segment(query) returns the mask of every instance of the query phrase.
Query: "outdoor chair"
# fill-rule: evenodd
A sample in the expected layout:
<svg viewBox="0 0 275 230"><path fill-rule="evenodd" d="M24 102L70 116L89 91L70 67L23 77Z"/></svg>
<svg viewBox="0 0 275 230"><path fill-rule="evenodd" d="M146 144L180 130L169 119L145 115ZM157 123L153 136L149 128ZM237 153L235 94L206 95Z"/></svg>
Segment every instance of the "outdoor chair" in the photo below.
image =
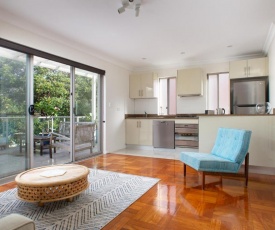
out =
<svg viewBox="0 0 275 230"><path fill-rule="evenodd" d="M94 144L94 124L88 123L79 123L74 126L75 139L74 144L74 150L75 152L82 151L88 149L90 149L90 153L92 153L92 149ZM53 149L54 147L54 153L56 153L56 148L66 149L64 150L70 151L70 138L64 135L57 133L52 133L52 143L51 145Z"/></svg>
<svg viewBox="0 0 275 230"><path fill-rule="evenodd" d="M184 165L183 172L186 178L186 165L187 165L202 173L202 189L206 188L205 187L205 175L215 175L222 176L245 177L245 184L247 187L248 181L249 153L248 152L251 134L251 131L237 129L223 128L219 128L215 143L213 148L210 154L205 153L185 152L180 153L180 161L182 161ZM244 173L238 173L243 162L245 160Z"/></svg>

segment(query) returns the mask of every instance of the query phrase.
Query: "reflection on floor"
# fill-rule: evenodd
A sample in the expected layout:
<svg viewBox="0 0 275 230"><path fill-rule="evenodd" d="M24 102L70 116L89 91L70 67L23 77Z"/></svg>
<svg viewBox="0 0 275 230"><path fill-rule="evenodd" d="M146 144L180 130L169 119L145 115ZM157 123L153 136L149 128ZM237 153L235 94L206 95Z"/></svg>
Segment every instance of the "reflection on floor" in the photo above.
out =
<svg viewBox="0 0 275 230"><path fill-rule="evenodd" d="M128 147L111 153L113 153L137 156L150 157L158 158L171 159L179 159L179 156L180 152L198 152L198 149L190 148L181 148L169 149L159 148L147 147L141 146L143 147L131 146L126 146Z"/></svg>

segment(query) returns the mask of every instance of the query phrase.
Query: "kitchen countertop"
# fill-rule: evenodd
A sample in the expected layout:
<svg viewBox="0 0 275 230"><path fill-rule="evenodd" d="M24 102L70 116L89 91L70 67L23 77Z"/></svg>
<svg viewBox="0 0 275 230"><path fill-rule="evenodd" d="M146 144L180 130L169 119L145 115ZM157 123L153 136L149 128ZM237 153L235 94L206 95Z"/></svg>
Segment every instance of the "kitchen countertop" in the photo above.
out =
<svg viewBox="0 0 275 230"><path fill-rule="evenodd" d="M163 115L151 114L147 114L147 118L144 114L125 114L125 119L197 119L200 117L208 116L206 117L215 116L222 116L226 117L231 116L229 117L236 116L274 116L275 114L248 114L244 115L240 114L218 114L220 115L214 114L186 114L168 115Z"/></svg>
<svg viewBox="0 0 275 230"><path fill-rule="evenodd" d="M163 115L151 114L147 114L147 116L144 115L146 114L125 114L125 119L198 119L198 114L187 114L169 115Z"/></svg>

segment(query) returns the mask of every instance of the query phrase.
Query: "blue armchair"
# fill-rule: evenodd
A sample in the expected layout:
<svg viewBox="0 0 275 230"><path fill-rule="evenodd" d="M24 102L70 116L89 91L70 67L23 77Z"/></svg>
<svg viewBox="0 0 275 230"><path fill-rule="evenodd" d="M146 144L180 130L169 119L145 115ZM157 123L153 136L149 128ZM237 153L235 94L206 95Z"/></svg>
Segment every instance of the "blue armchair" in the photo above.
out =
<svg viewBox="0 0 275 230"><path fill-rule="evenodd" d="M248 181L248 176L249 154L248 152L251 134L251 131L236 129L223 128L219 128L215 143L213 148L210 154L204 153L184 152L180 153L180 159L184 164L184 177L186 177L186 165L191 167L202 173L202 189L206 188L205 187L205 175L217 175L221 176L226 175L230 176L245 177L245 184L247 187ZM243 161L245 161L245 169L243 174L238 173Z"/></svg>

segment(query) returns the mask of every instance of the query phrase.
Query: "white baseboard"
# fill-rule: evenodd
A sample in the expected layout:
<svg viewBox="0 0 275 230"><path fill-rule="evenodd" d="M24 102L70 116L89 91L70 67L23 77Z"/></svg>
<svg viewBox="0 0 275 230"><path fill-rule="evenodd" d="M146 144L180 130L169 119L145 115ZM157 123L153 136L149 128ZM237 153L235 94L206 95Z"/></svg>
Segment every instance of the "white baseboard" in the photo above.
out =
<svg viewBox="0 0 275 230"><path fill-rule="evenodd" d="M270 175L275 175L275 168L271 167L254 166L249 166L249 173L263 174Z"/></svg>

